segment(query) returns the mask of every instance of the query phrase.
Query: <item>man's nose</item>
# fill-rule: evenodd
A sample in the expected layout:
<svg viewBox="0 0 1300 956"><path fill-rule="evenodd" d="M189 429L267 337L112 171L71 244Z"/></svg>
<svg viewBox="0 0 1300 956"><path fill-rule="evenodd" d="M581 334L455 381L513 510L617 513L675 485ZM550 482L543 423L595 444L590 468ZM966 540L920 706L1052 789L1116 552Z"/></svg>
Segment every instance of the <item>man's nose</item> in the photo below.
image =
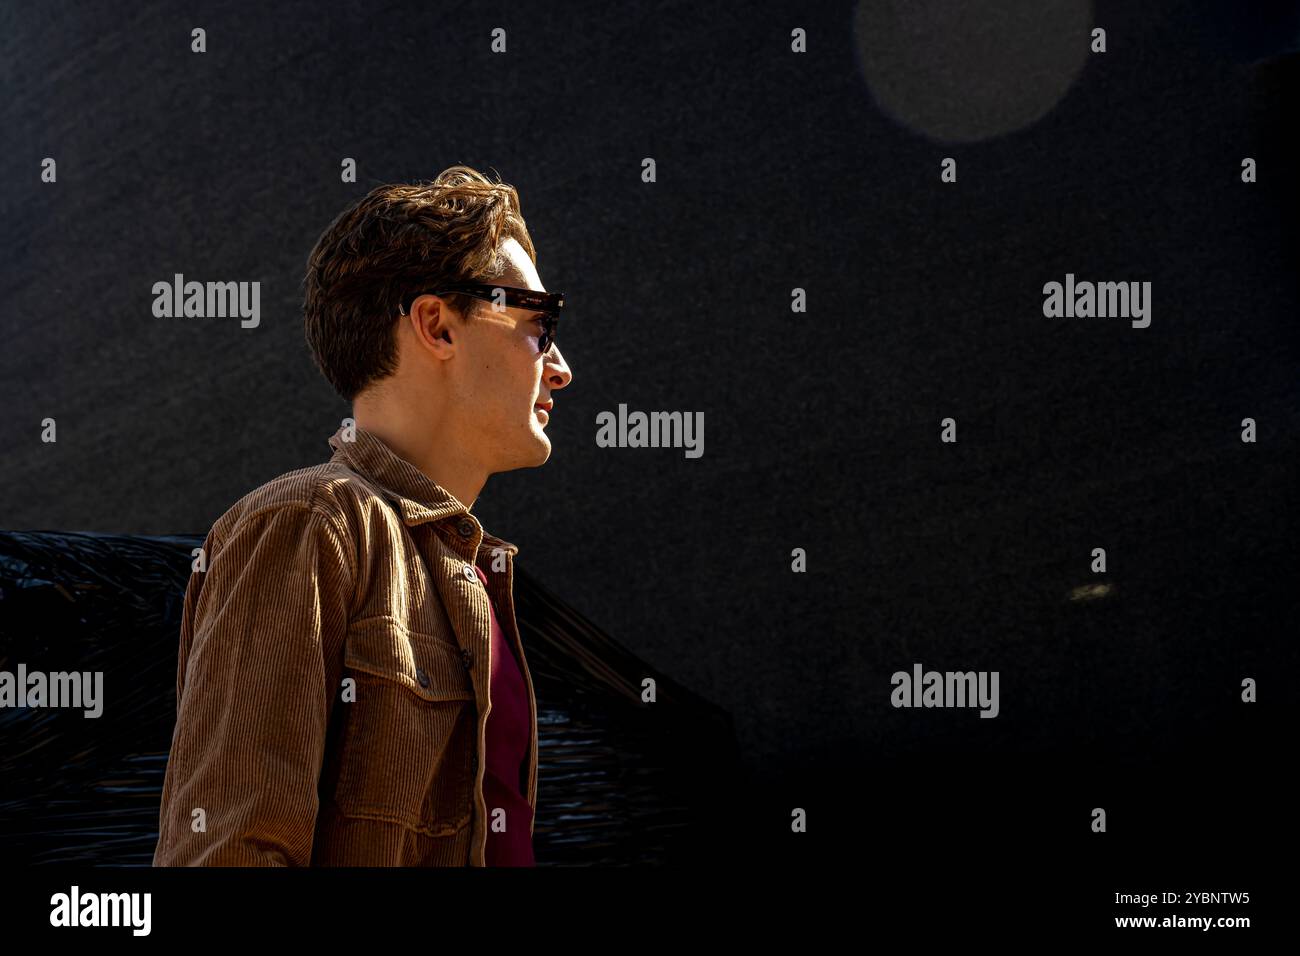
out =
<svg viewBox="0 0 1300 956"><path fill-rule="evenodd" d="M572 373L557 345L552 345L546 355L546 377L552 389L562 388L567 386L572 380Z"/></svg>

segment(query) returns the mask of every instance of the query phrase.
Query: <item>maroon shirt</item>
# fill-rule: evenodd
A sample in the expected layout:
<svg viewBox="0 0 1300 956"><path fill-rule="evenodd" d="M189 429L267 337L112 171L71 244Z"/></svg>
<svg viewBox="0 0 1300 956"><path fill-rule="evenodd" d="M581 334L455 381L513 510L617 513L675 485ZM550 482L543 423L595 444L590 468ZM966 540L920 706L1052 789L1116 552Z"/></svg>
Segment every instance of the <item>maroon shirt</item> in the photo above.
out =
<svg viewBox="0 0 1300 956"><path fill-rule="evenodd" d="M483 793L488 815L485 855L485 866L535 866L531 837L532 810L521 787L521 773L531 740L529 704L526 685L514 653L498 622L495 610L489 601L492 633L491 642L490 709L486 726L486 766L483 785ZM497 807L505 810L505 832L496 832L493 827L493 813ZM486 588L487 580L484 571L475 564L475 570Z"/></svg>

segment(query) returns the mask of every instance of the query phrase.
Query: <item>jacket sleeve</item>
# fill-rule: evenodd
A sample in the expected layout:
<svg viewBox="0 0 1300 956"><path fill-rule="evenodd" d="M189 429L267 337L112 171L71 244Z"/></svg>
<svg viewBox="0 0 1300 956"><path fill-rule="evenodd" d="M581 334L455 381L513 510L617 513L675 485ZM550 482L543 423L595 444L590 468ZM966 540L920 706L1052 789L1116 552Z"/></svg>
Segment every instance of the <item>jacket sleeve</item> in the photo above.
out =
<svg viewBox="0 0 1300 956"><path fill-rule="evenodd" d="M302 503L273 505L241 517L208 558L207 571L194 573L187 588L178 665L177 721L165 774L155 866L308 866L311 862L321 774L330 709L338 688L327 686L330 655L340 655L347 628L355 568L351 549L335 519Z"/></svg>

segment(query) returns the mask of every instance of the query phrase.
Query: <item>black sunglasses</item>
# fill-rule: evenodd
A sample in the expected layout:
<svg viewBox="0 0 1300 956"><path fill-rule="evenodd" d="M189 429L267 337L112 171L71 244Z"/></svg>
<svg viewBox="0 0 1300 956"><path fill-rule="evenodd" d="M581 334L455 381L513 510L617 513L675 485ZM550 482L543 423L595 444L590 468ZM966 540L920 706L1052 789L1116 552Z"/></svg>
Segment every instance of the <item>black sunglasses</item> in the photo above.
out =
<svg viewBox="0 0 1300 956"><path fill-rule="evenodd" d="M540 292L527 289L480 283L460 283L442 287L436 291L419 292L408 296L400 312L406 316L414 299L422 295L442 295L450 293L459 293L494 302L504 300L504 306L525 308L543 313L539 318L542 323L543 333L539 340L539 353L546 353L555 339L560 312L564 303L564 292Z"/></svg>

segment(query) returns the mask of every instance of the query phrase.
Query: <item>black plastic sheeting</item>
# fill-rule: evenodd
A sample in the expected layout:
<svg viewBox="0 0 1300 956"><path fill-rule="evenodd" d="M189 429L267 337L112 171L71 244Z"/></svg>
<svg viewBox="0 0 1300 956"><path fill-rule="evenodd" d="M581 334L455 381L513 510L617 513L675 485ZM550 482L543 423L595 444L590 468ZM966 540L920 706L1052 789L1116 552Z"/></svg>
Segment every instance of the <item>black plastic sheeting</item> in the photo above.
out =
<svg viewBox="0 0 1300 956"><path fill-rule="evenodd" d="M0 532L0 671L103 671L102 715L89 719L80 708L0 707L0 862L7 864L84 863L108 866L149 866L156 841L161 790L175 719L175 686L180 620L193 549L203 545L203 535L151 536L45 532ZM540 764L534 846L538 865L620 865L717 861L727 838L728 808L736 807L739 761L731 717L634 657L515 566L516 615L538 698ZM641 680L656 677L657 702L641 703Z"/></svg>

